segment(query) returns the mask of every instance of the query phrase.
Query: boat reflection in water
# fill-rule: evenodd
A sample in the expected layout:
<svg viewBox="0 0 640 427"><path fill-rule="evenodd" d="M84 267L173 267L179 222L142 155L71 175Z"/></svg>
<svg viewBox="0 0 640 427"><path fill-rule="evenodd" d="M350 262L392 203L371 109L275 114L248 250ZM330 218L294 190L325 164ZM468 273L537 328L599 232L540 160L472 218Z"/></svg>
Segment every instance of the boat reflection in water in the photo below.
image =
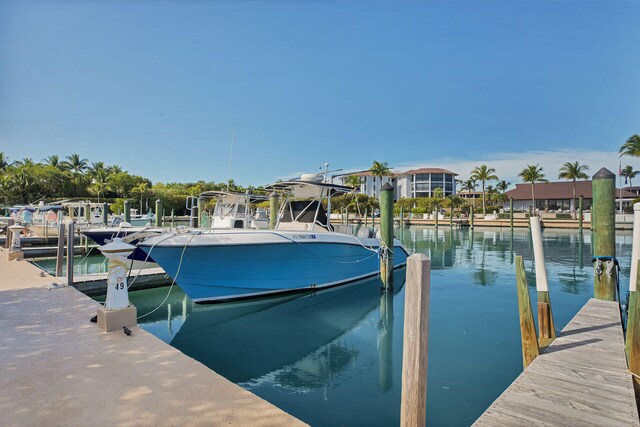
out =
<svg viewBox="0 0 640 427"><path fill-rule="evenodd" d="M251 389L266 382L291 391L303 392L308 389L325 387L335 380L334 374L353 364L358 357L360 350L341 339L347 332L357 327L368 314L380 308L383 317L379 322L378 349L385 354L380 356L382 377L379 382L383 388L389 389L392 384L390 363L393 337L390 331L393 326L392 292L381 292L379 279L375 278L308 294L208 306L195 305L182 326L171 341L171 345L204 364L230 380ZM395 272L395 293L404 286L405 272L403 267Z"/></svg>

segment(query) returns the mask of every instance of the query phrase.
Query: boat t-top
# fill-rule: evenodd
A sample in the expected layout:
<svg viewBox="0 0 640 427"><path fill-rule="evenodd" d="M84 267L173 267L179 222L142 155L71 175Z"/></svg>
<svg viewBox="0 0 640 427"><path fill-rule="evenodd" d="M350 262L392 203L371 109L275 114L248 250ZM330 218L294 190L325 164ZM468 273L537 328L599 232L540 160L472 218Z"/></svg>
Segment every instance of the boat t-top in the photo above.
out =
<svg viewBox="0 0 640 427"><path fill-rule="evenodd" d="M277 183L265 189L281 193L283 198L274 230L241 229L221 230L194 230L171 233L145 239L137 245L150 255L176 282L195 303L215 302L331 287L378 274L380 240L367 233L356 236L334 231L324 206L330 207L330 196L351 192L353 188L322 182L322 175L303 175L300 179ZM393 247L395 268L404 265L408 254L399 241L394 238Z"/></svg>

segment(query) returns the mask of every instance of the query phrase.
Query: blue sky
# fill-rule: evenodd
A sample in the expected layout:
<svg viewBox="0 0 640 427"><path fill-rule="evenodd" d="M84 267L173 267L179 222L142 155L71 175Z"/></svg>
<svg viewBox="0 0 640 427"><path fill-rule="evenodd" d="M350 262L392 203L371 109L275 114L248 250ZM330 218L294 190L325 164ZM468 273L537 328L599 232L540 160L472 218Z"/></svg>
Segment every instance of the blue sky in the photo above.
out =
<svg viewBox="0 0 640 427"><path fill-rule="evenodd" d="M602 166L618 170L617 148L631 135L640 132L640 2L540 2L178 1L19 1L0 1L0 149L13 159L77 152L93 161L102 160L158 181L226 180L232 132L236 129L230 176L241 184L259 185L304 171L316 171L327 161L332 168L365 169L376 159L401 169L418 165L448 167L465 178L474 164L487 163L512 182L526 163L540 163L552 179L562 161L577 160L590 164L593 173ZM623 159L623 163L640 169L640 160Z"/></svg>

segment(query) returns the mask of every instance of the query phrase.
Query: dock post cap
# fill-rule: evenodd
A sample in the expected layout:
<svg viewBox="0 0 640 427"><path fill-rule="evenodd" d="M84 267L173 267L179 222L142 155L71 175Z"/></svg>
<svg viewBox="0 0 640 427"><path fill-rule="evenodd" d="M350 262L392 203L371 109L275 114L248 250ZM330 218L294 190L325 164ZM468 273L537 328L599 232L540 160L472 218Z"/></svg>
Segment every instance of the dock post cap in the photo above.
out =
<svg viewBox="0 0 640 427"><path fill-rule="evenodd" d="M603 167L595 174L592 177L593 180L600 179L615 179L615 174L606 168Z"/></svg>
<svg viewBox="0 0 640 427"><path fill-rule="evenodd" d="M12 231L16 231L18 232L24 230L25 228L24 226L17 224L15 225L9 226L8 229Z"/></svg>
<svg viewBox="0 0 640 427"><path fill-rule="evenodd" d="M381 191L389 191L393 190L393 187L387 182L381 187Z"/></svg>

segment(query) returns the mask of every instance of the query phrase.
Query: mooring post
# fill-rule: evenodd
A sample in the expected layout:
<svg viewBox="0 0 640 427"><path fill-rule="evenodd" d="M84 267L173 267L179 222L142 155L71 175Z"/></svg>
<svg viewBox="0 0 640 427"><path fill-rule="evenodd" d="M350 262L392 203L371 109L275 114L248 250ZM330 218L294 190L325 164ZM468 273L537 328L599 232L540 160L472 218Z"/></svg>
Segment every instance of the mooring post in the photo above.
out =
<svg viewBox="0 0 640 427"><path fill-rule="evenodd" d="M44 234L45 244L48 244L48 221L45 214L45 216L43 221L44 225Z"/></svg>
<svg viewBox="0 0 640 427"><path fill-rule="evenodd" d="M82 205L84 219L89 226L91 223L91 214L90 203L87 203Z"/></svg>
<svg viewBox="0 0 640 427"><path fill-rule="evenodd" d="M11 232L7 234L7 238L11 237L11 244L8 256L8 260L20 259L24 259L24 254L21 248L20 235L23 230L25 230L24 226L15 224L10 227L6 230Z"/></svg>
<svg viewBox="0 0 640 427"><path fill-rule="evenodd" d="M364 222L364 226L367 227L368 223L368 208L365 208Z"/></svg>
<svg viewBox="0 0 640 427"><path fill-rule="evenodd" d="M601 168L592 178L592 188L593 198L591 223L593 240L593 256L595 260L596 273L594 277L594 298L603 300L616 301L616 272L614 267L612 275L605 272L598 273L605 261L615 257L616 253L615 248L615 175L606 168Z"/></svg>
<svg viewBox="0 0 640 427"><path fill-rule="evenodd" d="M437 208L435 212L435 227L438 228L439 224L439 208Z"/></svg>
<svg viewBox="0 0 640 427"><path fill-rule="evenodd" d="M555 326L554 324L548 287L547 273L544 258L544 253L542 241L542 236L539 217L535 216L530 218L536 276L536 284L538 300L538 320L539 342L539 347L546 347L552 340L556 338Z"/></svg>
<svg viewBox="0 0 640 427"><path fill-rule="evenodd" d="M124 221L128 223L130 223L131 220L130 216L131 212L130 211L130 202L127 200L125 200L124 203Z"/></svg>
<svg viewBox="0 0 640 427"><path fill-rule="evenodd" d="M636 312L637 306L636 293L638 278L640 258L640 203L633 204L634 214L632 248L631 261L629 291L629 299L626 334L626 351L629 364L631 366L631 352L633 345L640 346L640 341L638 335L640 331L637 324L640 320ZM634 356L640 363L640 352L635 352ZM640 370L633 373L640 376Z"/></svg>
<svg viewBox="0 0 640 427"><path fill-rule="evenodd" d="M640 325L637 324L640 322L640 304L637 297L636 289L638 278L640 274L640 260L634 260L632 264L638 272L635 277L635 282L633 279L630 286L626 338L626 349L629 369L636 377L633 382L637 383L637 377L640 376ZM632 284L633 289L630 288Z"/></svg>
<svg viewBox="0 0 640 427"><path fill-rule="evenodd" d="M583 216L584 218L583 211L583 195L580 195L579 200L579 217L578 215L579 223L579 230L581 234L583 230Z"/></svg>
<svg viewBox="0 0 640 427"><path fill-rule="evenodd" d="M269 229L275 229L277 223L279 208L279 194L273 191L270 195L270 206L269 219L270 217L269 225Z"/></svg>
<svg viewBox="0 0 640 427"><path fill-rule="evenodd" d="M199 197L197 202L198 208L198 220L199 228L201 228L204 226L203 221L204 214L206 210L205 207L205 199L201 197Z"/></svg>
<svg viewBox="0 0 640 427"><path fill-rule="evenodd" d="M452 207L450 209L450 219L449 224L451 229L453 226L453 217L454 213L453 204Z"/></svg>
<svg viewBox="0 0 640 427"><path fill-rule="evenodd" d="M70 221L68 224L67 237L67 265L66 263L67 271L67 286L73 285L73 279L74 257L74 222Z"/></svg>
<svg viewBox="0 0 640 427"><path fill-rule="evenodd" d="M379 302L379 313L378 336L377 342L378 344L379 387L384 392L389 391L393 386L393 327L394 321L393 302L394 292L382 292Z"/></svg>
<svg viewBox="0 0 640 427"><path fill-rule="evenodd" d="M347 206L345 209L346 216L345 214L345 224L348 225L349 223L349 211Z"/></svg>
<svg viewBox="0 0 640 427"><path fill-rule="evenodd" d="M510 227L513 231L514 224L514 220L513 203L513 198L510 198L509 201L510 219Z"/></svg>
<svg viewBox="0 0 640 427"><path fill-rule="evenodd" d="M174 227L174 209L172 209L171 212L171 227Z"/></svg>
<svg viewBox="0 0 640 427"><path fill-rule="evenodd" d="M474 209L473 205L471 206L470 207L470 228L474 229Z"/></svg>
<svg viewBox="0 0 640 427"><path fill-rule="evenodd" d="M56 261L56 276L61 278L62 274L65 242L65 224L62 222L58 222L58 243Z"/></svg>
<svg viewBox="0 0 640 427"><path fill-rule="evenodd" d="M108 203L103 203L102 216L102 222L105 227L108 223L108 215L109 207Z"/></svg>
<svg viewBox="0 0 640 427"><path fill-rule="evenodd" d="M410 256L407 260L407 267L405 291L404 326L402 372L401 413L400 423L401 427L424 427L426 422L427 373L428 363L429 310L430 294L430 260L425 254L417 253Z"/></svg>
<svg viewBox="0 0 640 427"><path fill-rule="evenodd" d="M518 297L518 303L520 323L523 363L523 367L526 368L539 354L539 348L530 300L523 258L522 256L516 256L516 277Z"/></svg>
<svg viewBox="0 0 640 427"><path fill-rule="evenodd" d="M162 225L163 209L163 202L159 199L157 199L155 203L155 226L157 227L161 227Z"/></svg>
<svg viewBox="0 0 640 427"><path fill-rule="evenodd" d="M380 246L382 250L382 259L380 263L380 273L384 289L389 289L393 287L394 245L393 222L393 188L388 182L381 188L380 195L380 231L381 237Z"/></svg>

